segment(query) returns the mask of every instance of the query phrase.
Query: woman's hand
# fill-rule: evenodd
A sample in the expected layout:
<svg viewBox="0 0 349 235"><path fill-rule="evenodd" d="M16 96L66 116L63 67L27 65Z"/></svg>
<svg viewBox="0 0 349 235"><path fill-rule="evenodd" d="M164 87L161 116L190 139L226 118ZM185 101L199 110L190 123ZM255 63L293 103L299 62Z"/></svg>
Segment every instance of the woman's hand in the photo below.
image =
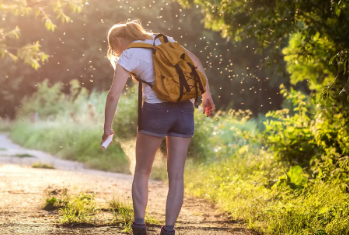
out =
<svg viewBox="0 0 349 235"><path fill-rule="evenodd" d="M213 100L210 94L204 94L202 98L202 102L203 112L204 115L206 112L207 117L213 116L213 112L215 107L213 101Z"/></svg>
<svg viewBox="0 0 349 235"><path fill-rule="evenodd" d="M102 138L101 145L102 145L104 141L108 138L109 135L114 134L114 132L111 128L109 131L104 131L103 136L102 134ZM112 140L111 144L113 142Z"/></svg>

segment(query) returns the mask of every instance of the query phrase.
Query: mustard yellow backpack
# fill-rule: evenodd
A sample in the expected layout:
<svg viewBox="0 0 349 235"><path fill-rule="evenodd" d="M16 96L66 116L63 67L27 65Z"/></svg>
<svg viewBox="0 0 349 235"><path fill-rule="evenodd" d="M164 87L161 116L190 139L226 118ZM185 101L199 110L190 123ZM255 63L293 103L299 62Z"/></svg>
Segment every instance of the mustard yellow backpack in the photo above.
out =
<svg viewBox="0 0 349 235"><path fill-rule="evenodd" d="M149 85L155 92L160 99L172 102L176 102L183 101L195 98L195 106L198 107L198 97L204 93L205 93L206 79L204 75L195 67L193 62L182 46L177 42L170 42L166 36L162 34L156 34L153 45L146 43L131 43L127 48L146 48L152 50L152 55L154 68L155 80L154 84L149 83L140 79L135 74L131 74L140 82L139 87L139 102L141 102L142 97L141 92L142 82ZM155 41L158 37L161 43L160 45L155 46Z"/></svg>

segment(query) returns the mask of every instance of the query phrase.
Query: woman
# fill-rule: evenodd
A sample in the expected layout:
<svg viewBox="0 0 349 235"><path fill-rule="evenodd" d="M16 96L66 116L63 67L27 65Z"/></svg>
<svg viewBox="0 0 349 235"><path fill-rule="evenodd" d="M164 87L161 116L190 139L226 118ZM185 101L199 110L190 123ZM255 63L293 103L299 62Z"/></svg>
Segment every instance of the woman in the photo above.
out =
<svg viewBox="0 0 349 235"><path fill-rule="evenodd" d="M183 175L186 156L190 141L194 133L193 101L189 100L180 102L165 102L157 97L154 91L147 85L143 83L142 128L138 130L136 144L136 163L133 183L132 186L132 195L134 211L134 221L132 225L134 235L146 235L146 227L144 219L148 198L148 180L150 175L155 154L163 138L167 137L167 154L168 162L167 167L169 182L169 189L166 206L166 216L165 225L161 229L161 234L165 235L170 234L175 234L174 226L181 209L183 201L183 193L184 189L183 180ZM144 48L134 48L126 49L130 43L137 41L152 44L155 36L151 33L145 31L139 23L134 20L125 24L116 24L108 31L108 57L114 68L114 80L108 94L106 102L105 115L104 133L102 137L102 143L109 135L114 133L111 128L113 119L119 99L130 73L136 74L140 79L152 83L154 82L154 71L152 59L152 51ZM208 82L206 84L206 91L203 95L202 105L204 114L208 116L212 116L214 108L214 104L210 92ZM198 58L190 52L186 51L201 72L206 76L202 65ZM159 38L155 40L156 45L160 44ZM169 41L174 41L171 37Z"/></svg>

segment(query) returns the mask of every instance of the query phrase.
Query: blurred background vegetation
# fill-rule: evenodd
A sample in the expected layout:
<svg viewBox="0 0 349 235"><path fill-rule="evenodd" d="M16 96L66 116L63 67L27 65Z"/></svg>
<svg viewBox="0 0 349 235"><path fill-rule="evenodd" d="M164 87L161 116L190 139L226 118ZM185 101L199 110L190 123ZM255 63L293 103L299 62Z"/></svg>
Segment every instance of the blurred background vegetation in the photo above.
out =
<svg viewBox="0 0 349 235"><path fill-rule="evenodd" d="M287 80L287 75L284 80L282 76L261 68L260 60L266 55L256 54L257 46L255 40L247 40L239 42L234 42L221 37L219 33L205 28L202 22L205 16L198 7L184 9L178 2L168 1L118 1L114 0L100 1L81 2L80 13L74 14L68 9L64 8L69 17L65 22L55 19L55 13L47 3L56 1L42 1L41 5L45 7L52 17L52 21L56 26L53 32L47 30L44 26L45 22L34 14L15 15L11 12L0 11L2 15L2 27L5 34L18 26L18 40L7 36L6 43L12 47L19 48L26 44L33 45L40 44L40 52L45 55L43 63L35 64L31 58L25 65L19 60L14 64L11 57L6 54L0 65L0 81L2 85L0 96L0 115L13 118L22 98L32 94L37 90L37 84L47 79L50 84L61 82L63 92L69 95L71 79L76 79L90 92L94 90L104 91L110 88L113 76L113 70L106 57L107 47L107 31L113 24L136 18L140 19L145 28L154 32L162 32L174 38L199 57L206 68L207 74L211 82L213 97L218 109L250 109L256 116L259 112L264 113L272 109L280 109L282 100L279 92L279 85ZM17 51L11 51L14 55ZM133 84L131 79L129 85Z"/></svg>
<svg viewBox="0 0 349 235"><path fill-rule="evenodd" d="M195 110L195 133L190 146L185 176L187 192L213 201L234 219L242 219L248 227L265 234L349 234L349 114L348 97L349 0L268 0L250 1L242 0L140 1L24 1L1 2L0 11L2 17L0 47L3 58L0 65L0 114L3 118L0 129L10 131L11 140L25 146L44 150L64 158L85 162L87 166L103 170L132 173L134 141L136 133L137 101L136 87L130 80L120 101L113 125L117 138L107 151L102 151L99 146L103 128L105 98L112 81L113 71L106 58L107 43L106 32L111 25L129 19L140 18L145 28L172 36L201 59L207 72L217 110L214 118L207 118ZM166 142L161 145L162 155L152 174L153 178L166 179L165 156ZM15 11L12 5L30 4L33 11Z"/></svg>

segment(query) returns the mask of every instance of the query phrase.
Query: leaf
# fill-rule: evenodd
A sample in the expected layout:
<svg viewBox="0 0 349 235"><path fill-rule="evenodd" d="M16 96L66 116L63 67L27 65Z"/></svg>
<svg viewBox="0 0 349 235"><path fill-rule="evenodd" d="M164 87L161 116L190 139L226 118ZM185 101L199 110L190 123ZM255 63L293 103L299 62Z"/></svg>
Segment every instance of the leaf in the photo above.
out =
<svg viewBox="0 0 349 235"><path fill-rule="evenodd" d="M339 17L341 13L341 9L339 8L337 8L335 12L337 16L338 17Z"/></svg>
<svg viewBox="0 0 349 235"><path fill-rule="evenodd" d="M333 60L338 56L336 55L334 56L330 59L329 64L330 66L333 62Z"/></svg>
<svg viewBox="0 0 349 235"><path fill-rule="evenodd" d="M243 146L238 150L239 154L243 154L247 152L248 152L249 148L249 145L245 145Z"/></svg>
<svg viewBox="0 0 349 235"><path fill-rule="evenodd" d="M49 55L43 53L41 56L41 61L44 62L49 58Z"/></svg>
<svg viewBox="0 0 349 235"><path fill-rule="evenodd" d="M297 187L303 187L305 185L306 181L304 177L303 176L303 170L301 166L297 165L298 166L291 167L287 174L292 184Z"/></svg>
<svg viewBox="0 0 349 235"><path fill-rule="evenodd" d="M52 199L46 199L46 203L49 204L50 204L54 205L57 201L58 200L54 197L50 198Z"/></svg>
<svg viewBox="0 0 349 235"><path fill-rule="evenodd" d="M343 72L344 76L347 70L347 66L348 60L346 59L344 63L344 74Z"/></svg>
<svg viewBox="0 0 349 235"><path fill-rule="evenodd" d="M8 53L8 54L12 59L15 63L16 61L17 63L18 57L11 53Z"/></svg>

